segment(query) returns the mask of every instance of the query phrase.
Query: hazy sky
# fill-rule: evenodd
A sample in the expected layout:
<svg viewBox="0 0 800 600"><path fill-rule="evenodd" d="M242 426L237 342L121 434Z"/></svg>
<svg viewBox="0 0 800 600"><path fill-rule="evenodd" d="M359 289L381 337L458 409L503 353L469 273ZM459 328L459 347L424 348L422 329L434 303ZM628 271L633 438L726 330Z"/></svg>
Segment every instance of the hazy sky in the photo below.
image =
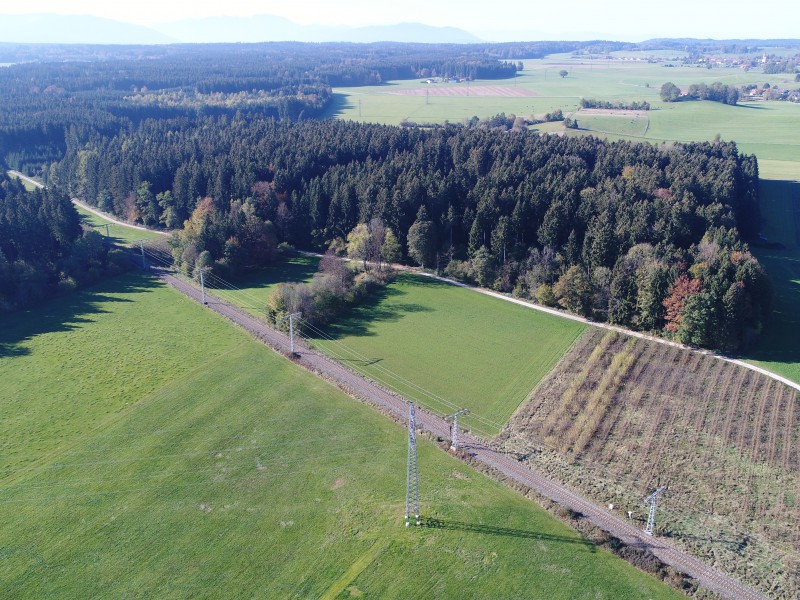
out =
<svg viewBox="0 0 800 600"><path fill-rule="evenodd" d="M482 0L308 0L281 1L261 0L40 0L0 0L0 13L23 13L50 12L64 14L89 14L145 25L152 25L186 18L224 15L241 16L268 14L283 16L299 24L375 25L414 21L431 25L459 27L490 40L527 39L586 39L598 37L636 41L654 37L783 38L800 36L800 3L795 0L761 0L757 2L706 0L673 0L658 3L623 0L578 0L571 2L508 0L497 2Z"/></svg>

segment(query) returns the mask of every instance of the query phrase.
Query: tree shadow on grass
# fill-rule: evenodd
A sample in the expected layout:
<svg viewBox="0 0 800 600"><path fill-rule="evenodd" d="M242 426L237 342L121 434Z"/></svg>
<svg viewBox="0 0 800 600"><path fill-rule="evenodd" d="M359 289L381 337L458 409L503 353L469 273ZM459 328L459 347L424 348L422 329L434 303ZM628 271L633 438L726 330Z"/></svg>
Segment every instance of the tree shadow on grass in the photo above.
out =
<svg viewBox="0 0 800 600"><path fill-rule="evenodd" d="M333 93L329 104L324 113L324 118L329 119L338 118L344 115L345 111L354 108L354 105L350 103L348 96L342 93Z"/></svg>
<svg viewBox="0 0 800 600"><path fill-rule="evenodd" d="M596 552L596 546L588 540L581 538L556 535L535 531L465 522L454 520L447 520L422 517L420 526L429 528L458 531L489 535L560 542L585 546L590 552Z"/></svg>
<svg viewBox="0 0 800 600"><path fill-rule="evenodd" d="M254 269L237 277L232 281L239 287L267 287L278 283L289 282L309 282L317 271L319 260L315 257L291 257L286 260L282 261L275 265L268 267ZM265 303L267 299L263 298Z"/></svg>
<svg viewBox="0 0 800 600"><path fill-rule="evenodd" d="M744 358L793 365L800 364L800 313L797 309L800 304L800 185L785 181L769 181L770 193L780 195L786 203L787 213L783 213L788 220L788 227L782 230L784 238L772 240L783 244L784 249L780 250L753 248L753 252L764 266L773 283L774 291L774 311L765 326L764 331L756 347L745 354ZM762 182L763 187L768 182Z"/></svg>
<svg viewBox="0 0 800 600"><path fill-rule="evenodd" d="M31 351L23 344L41 334L71 331L77 329L80 325L93 322L92 315L109 313L101 306L106 303L127 303L133 300L113 295L137 293L161 286L156 278L137 272L127 274L107 279L87 288L48 300L31 307L0 315L0 359L29 355Z"/></svg>
<svg viewBox="0 0 800 600"><path fill-rule="evenodd" d="M352 308L326 328L326 333L334 339L341 339L350 336L359 337L376 335L373 325L380 322L396 322L404 318L407 313L431 312L436 309L417 303L408 303L392 301L408 294L394 285L388 285L373 292L358 305Z"/></svg>

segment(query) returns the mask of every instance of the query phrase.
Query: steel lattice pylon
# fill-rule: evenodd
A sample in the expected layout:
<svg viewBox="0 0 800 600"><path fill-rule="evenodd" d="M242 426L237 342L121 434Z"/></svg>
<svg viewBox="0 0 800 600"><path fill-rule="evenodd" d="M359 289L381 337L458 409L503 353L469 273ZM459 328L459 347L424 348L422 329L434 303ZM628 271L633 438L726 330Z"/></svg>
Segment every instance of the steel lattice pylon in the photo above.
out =
<svg viewBox="0 0 800 600"><path fill-rule="evenodd" d="M405 512L405 524L409 527L409 519L411 514L415 515L417 525L420 525L419 492L416 434L415 406L414 403L409 403L409 427L408 448L407 471L407 486Z"/></svg>
<svg viewBox="0 0 800 600"><path fill-rule="evenodd" d="M653 535L655 520L655 516L657 504L657 496L666 490L668 486L662 486L656 490L646 498L644 503L645 505L650 504L647 524L644 532L649 535Z"/></svg>
<svg viewBox="0 0 800 600"><path fill-rule="evenodd" d="M451 430L451 450L458 451L458 418L460 415L468 413L468 409L463 409L453 414L446 416L445 419L447 421L452 421Z"/></svg>

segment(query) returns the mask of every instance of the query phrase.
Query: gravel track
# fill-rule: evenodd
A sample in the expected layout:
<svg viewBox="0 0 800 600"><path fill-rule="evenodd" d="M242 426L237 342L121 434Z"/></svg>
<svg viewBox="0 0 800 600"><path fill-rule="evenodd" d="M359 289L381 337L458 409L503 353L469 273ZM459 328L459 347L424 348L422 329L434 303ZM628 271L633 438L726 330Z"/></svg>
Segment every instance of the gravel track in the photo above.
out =
<svg viewBox="0 0 800 600"><path fill-rule="evenodd" d="M564 506L582 514L591 522L629 545L648 549L665 563L697 580L702 585L727 599L762 600L764 596L696 558L674 547L666 540L648 535L628 521L603 509L564 486L540 474L511 457L487 446L483 441L463 433L460 437L461 444L474 458L515 481ZM295 348L299 356L292 357L296 363L401 422L408 417L408 402L305 345L302 341L295 339ZM284 355L289 355L290 340L287 335L272 328L238 308L206 292L208 307ZM447 440L450 434L449 425L444 419L418 407L417 414L417 427ZM157 271L160 278L180 292L199 303L201 294L198 289L166 271Z"/></svg>

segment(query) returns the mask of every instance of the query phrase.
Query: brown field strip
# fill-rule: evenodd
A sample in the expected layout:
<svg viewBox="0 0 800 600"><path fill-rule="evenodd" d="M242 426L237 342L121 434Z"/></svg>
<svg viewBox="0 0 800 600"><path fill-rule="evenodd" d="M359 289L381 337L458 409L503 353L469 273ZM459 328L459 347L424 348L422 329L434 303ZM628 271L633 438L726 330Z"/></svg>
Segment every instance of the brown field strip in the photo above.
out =
<svg viewBox="0 0 800 600"><path fill-rule="evenodd" d="M526 88L510 86L473 86L463 83L452 85L430 84L421 84L426 87L396 90L382 92L388 95L428 97L501 97L505 98L524 97L536 97L540 94Z"/></svg>
<svg viewBox="0 0 800 600"><path fill-rule="evenodd" d="M506 449L526 456L528 460L594 498L642 515L641 499L657 485L670 484L660 508L656 526L686 548L779 598L800 598L800 579L792 575L800 564L800 418L796 391L759 373L702 354L590 328L517 411L498 440L504 440Z"/></svg>

